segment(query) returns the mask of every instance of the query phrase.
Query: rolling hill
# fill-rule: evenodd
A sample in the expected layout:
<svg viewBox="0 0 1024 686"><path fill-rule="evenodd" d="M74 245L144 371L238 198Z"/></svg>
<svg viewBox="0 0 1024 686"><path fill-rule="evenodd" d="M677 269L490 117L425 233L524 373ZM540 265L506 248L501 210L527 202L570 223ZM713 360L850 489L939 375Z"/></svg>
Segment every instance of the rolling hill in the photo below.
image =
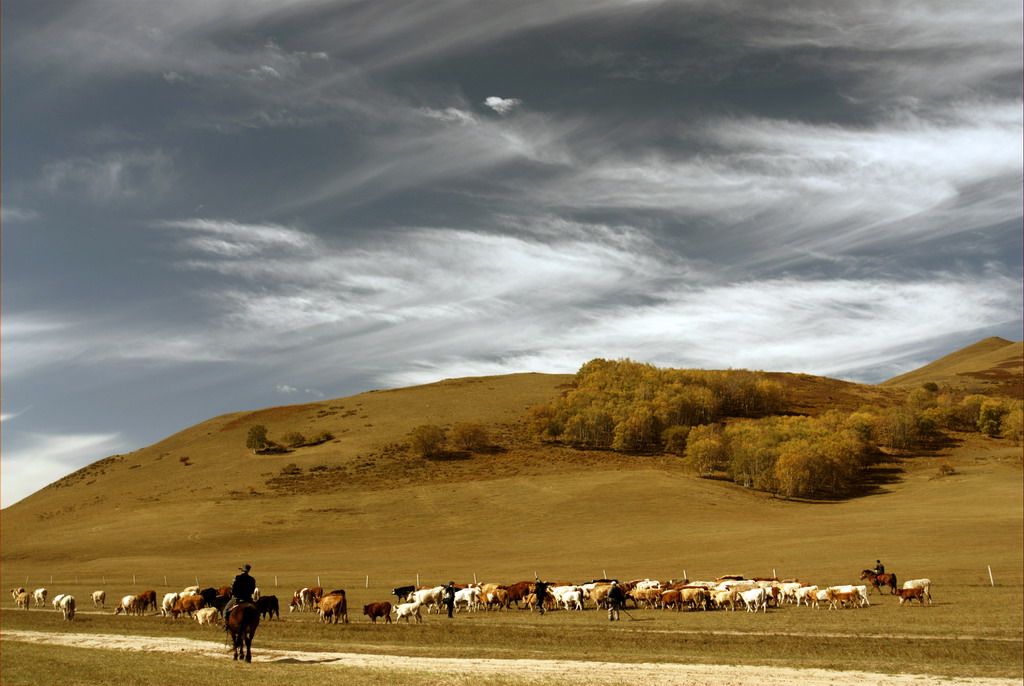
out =
<svg viewBox="0 0 1024 686"><path fill-rule="evenodd" d="M882 386L918 386L927 382L933 382L941 386L961 387L972 386L981 391L991 391L1020 398L1024 376L1024 341L1013 342L993 336L951 353L929 364L881 383Z"/></svg>
<svg viewBox="0 0 1024 686"><path fill-rule="evenodd" d="M260 572L298 583L322 573L346 585L371 575L399 585L414 575L468 578L470 573L507 579L540 570L574 579L613 569L624 575L715 575L728 571L793 574L812 566L825 574L857 569L880 556L945 574L976 575L993 562L1015 579L1021 579L1022 501L1020 447L974 435L954 436L914 455L895 456L880 472L889 475L867 496L829 503L788 502L723 481L700 479L682 470L677 457L578 450L539 443L526 433L522 419L528 407L549 402L571 387L573 375L521 374L448 380L417 387L363 393L348 398L229 414L207 420L133 453L108 457L60 480L3 511L2 561L5 576L52 575L170 574L186 580L195 575L225 575L246 560ZM875 387L808 375L772 373L787 389L789 412L806 414L901 402L910 373ZM489 428L491 449L429 461L411 453L403 443L411 428L424 423L447 425L477 420ZM280 454L255 454L244 446L249 426L263 423L274 440L294 431L309 436L329 430L332 440ZM983 342L941 369L982 368L1000 361L1003 347ZM954 464L956 475L938 478L940 463Z"/></svg>

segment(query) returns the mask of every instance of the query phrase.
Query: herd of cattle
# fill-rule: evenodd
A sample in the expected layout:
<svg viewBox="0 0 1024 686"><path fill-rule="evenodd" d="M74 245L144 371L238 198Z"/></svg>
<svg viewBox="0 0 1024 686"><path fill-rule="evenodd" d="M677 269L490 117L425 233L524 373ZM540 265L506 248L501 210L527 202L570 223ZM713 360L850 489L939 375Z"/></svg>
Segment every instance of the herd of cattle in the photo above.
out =
<svg viewBox="0 0 1024 686"><path fill-rule="evenodd" d="M669 610L735 610L742 608L749 612L767 612L769 606L780 607L785 604L818 608L827 604L830 609L863 607L870 604L868 594L871 587L882 593L881 584L821 587L796 581L767 578L746 579L736 574L709 581L666 581L639 579L625 582L609 579L596 580L583 584L550 584L542 601L545 610L583 611L589 607L604 609L608 607L608 595L614 583L623 590L627 607ZM122 596L113 614L143 615L151 612L174 618L185 614L202 624L216 624L230 596L230 587L206 588L191 586L178 593L166 593L158 606L156 590ZM453 611L509 610L512 606L533 610L536 605L536 581L522 581L509 585L494 583L456 585ZM397 602L376 602L363 606L363 614L375 623L378 617L391 624L393 614L397 620L421 622L424 607L428 614L445 610L445 586L421 587L405 586L391 590ZM317 586L295 590L289 604L289 612L316 612L322 622L349 623L345 590L325 591ZM915 579L904 583L902 588L892 587L891 593L899 597L900 605L916 599L922 604L932 602L930 579ZM48 590L42 587L32 592L19 588L10 590L19 608L46 607ZM278 598L272 595L261 596L257 588L253 598L262 618L280 618ZM73 620L77 603L72 595L62 594L51 599L53 608L62 613L65 620ZM94 591L92 600L95 607L106 608L105 591Z"/></svg>

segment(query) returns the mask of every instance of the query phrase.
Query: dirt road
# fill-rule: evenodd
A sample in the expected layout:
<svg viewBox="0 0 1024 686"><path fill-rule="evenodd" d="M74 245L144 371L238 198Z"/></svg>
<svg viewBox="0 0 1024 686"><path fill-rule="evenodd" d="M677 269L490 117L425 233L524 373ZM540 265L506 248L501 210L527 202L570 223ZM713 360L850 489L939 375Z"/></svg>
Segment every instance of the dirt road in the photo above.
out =
<svg viewBox="0 0 1024 686"><path fill-rule="evenodd" d="M437 674L475 676L496 676L513 674L521 678L538 678L569 684L635 684L677 686L777 686L792 684L839 686L916 686L966 684L989 686L1019 686L1019 680L982 678L954 679L912 674L891 675L852 671L766 667L640 663L615 663L563 660L432 658L332 652L305 652L259 649L253 656L253 662L318 664L332 666L406 670ZM103 634L63 634L29 631L3 631L2 640L109 650L125 650L197 655L223 659L231 653L224 643L191 639Z"/></svg>

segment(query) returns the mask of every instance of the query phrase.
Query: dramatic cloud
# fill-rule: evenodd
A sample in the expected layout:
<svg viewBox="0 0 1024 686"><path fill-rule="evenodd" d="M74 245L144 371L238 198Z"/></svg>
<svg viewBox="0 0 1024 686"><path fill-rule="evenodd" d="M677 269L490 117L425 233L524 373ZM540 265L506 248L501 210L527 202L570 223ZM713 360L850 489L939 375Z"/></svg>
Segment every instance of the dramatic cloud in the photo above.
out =
<svg viewBox="0 0 1024 686"><path fill-rule="evenodd" d="M120 434L76 434L50 435L29 433L22 436L12 445L5 441L3 460L0 464L2 471L2 489L0 501L6 507L51 483L57 475L69 473L100 459L123 450L124 446Z"/></svg>

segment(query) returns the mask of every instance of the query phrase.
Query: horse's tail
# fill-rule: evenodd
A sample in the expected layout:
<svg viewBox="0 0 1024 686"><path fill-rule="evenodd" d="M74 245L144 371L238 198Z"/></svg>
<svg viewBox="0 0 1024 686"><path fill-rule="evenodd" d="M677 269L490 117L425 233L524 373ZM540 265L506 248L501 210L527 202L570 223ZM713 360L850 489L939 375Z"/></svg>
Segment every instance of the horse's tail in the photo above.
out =
<svg viewBox="0 0 1024 686"><path fill-rule="evenodd" d="M890 582L889 584L892 590L892 594L896 594L898 587L898 582L897 577L895 573L890 575Z"/></svg>

